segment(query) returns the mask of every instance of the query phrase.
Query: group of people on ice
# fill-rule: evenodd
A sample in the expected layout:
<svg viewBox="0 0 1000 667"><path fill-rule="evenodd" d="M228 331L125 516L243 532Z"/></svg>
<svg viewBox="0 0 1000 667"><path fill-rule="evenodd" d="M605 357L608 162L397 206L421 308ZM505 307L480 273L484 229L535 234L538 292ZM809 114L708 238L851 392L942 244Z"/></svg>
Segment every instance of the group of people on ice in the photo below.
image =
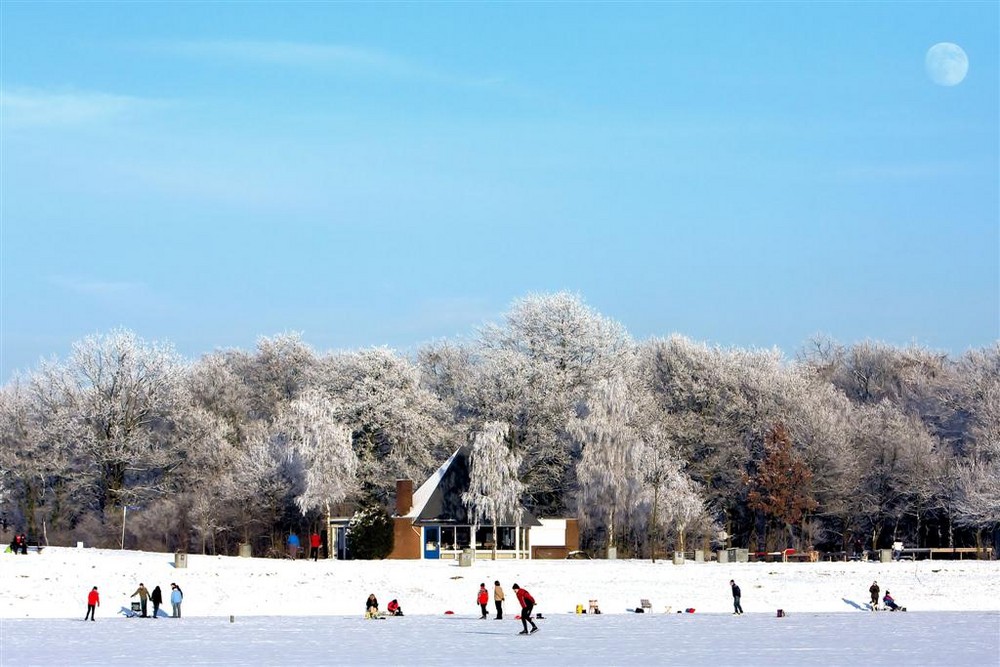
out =
<svg viewBox="0 0 1000 667"><path fill-rule="evenodd" d="M522 623L523 629L519 634L525 635L533 633L539 629L532 618L532 614L535 604L535 600L529 592L515 583L512 587L521 608L520 619ZM503 620L503 604L505 600L505 593L500 583L497 579L494 583L493 597L496 611L495 620ZM488 618L487 606L489 602L489 592L486 587L485 583L481 583L476 596L476 601L481 611L480 619L484 620ZM530 632L528 628L529 623L531 627Z"/></svg>
<svg viewBox="0 0 1000 667"><path fill-rule="evenodd" d="M147 613L148 607L148 602L152 602L153 606L152 618L157 618L160 605L163 601L161 589L157 585L151 593L140 581L139 587L131 596L131 598L139 597L139 616L143 618L150 617ZM181 606L183 595L181 588L175 583L171 583L171 590L170 601L172 605L172 618L181 618ZM95 620L96 608L100 606L100 598L97 586L94 586L88 594L87 599L87 611L84 620Z"/></svg>
<svg viewBox="0 0 1000 667"><path fill-rule="evenodd" d="M884 607L892 611L906 611L906 608L897 604L887 588L884 594L882 600ZM876 580L873 582L869 589L871 600L870 607L872 611L878 611L878 606L880 588Z"/></svg>
<svg viewBox="0 0 1000 667"><path fill-rule="evenodd" d="M519 634L525 635L537 632L538 628L532 617L535 600L529 592L515 583L512 587L521 608L520 619L522 623L523 629ZM503 604L505 600L505 593L498 579L494 584L493 598L496 610L495 620L503 620ZM481 611L480 619L488 619L489 592L486 587L485 583L481 583L476 596L476 602L479 606ZM373 592L368 597L365 604L365 618L380 618L379 603ZM403 616L402 609L397 600L393 599L387 607L388 614L394 616ZM530 624L531 630L527 629Z"/></svg>

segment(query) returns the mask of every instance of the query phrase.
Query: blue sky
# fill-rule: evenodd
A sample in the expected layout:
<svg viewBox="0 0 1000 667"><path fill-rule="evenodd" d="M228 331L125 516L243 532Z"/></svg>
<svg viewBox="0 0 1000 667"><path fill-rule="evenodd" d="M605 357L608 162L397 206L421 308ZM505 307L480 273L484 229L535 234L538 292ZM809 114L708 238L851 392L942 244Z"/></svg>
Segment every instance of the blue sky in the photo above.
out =
<svg viewBox="0 0 1000 667"><path fill-rule="evenodd" d="M640 338L678 333L724 346L779 347L791 356L818 332L847 343L873 338L902 346L914 342L956 354L1000 339L1000 6L996 3L381 3L5 3L0 4L2 295L0 382L50 356L65 357L73 340L124 326L151 340L171 341L189 359L222 347L251 348L259 336L295 330L319 350L388 345L404 351L438 338L466 338L528 293L569 290ZM942 40L959 44L969 56L968 77L956 87L935 86L924 69L925 52Z"/></svg>

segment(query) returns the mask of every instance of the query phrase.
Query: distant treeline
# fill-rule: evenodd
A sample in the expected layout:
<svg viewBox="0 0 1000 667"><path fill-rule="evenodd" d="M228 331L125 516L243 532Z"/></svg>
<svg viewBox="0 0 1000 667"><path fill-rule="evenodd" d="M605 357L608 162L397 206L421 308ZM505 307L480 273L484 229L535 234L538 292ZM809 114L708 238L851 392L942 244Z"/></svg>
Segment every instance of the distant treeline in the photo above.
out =
<svg viewBox="0 0 1000 667"><path fill-rule="evenodd" d="M260 339L255 350L217 351L193 362L180 358L169 344L147 342L122 329L78 341L66 359L45 363L0 389L0 506L6 526L55 543L119 546L124 531L125 546L235 553L239 543L254 543L258 553L280 546L283 534L320 527L322 516L390 504L396 478L422 480L459 446L489 432L502 442L501 463L473 459L481 507L511 484L503 460L515 464L525 506L539 516L575 516L581 520L584 545L596 553L613 544L621 555L643 557L673 549L737 546L758 549L813 547L829 551L887 547L896 539L915 546L971 546L997 542L1000 526L1000 342L955 358L917 346L899 348L872 341L848 346L815 339L791 361L777 351L712 347L677 335L635 342L620 324L597 313L572 294L531 295L514 303L501 321L477 331L469 342L437 341L408 358L383 347L318 354L293 333Z"/></svg>

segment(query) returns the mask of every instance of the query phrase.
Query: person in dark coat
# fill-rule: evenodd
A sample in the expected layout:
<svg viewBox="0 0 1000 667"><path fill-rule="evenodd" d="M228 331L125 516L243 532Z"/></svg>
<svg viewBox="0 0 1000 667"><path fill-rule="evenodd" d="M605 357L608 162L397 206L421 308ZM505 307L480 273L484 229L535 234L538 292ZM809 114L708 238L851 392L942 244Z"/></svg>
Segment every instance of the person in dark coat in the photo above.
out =
<svg viewBox="0 0 1000 667"><path fill-rule="evenodd" d="M538 628L531 618L532 611L535 604L535 600L527 590L519 587L515 582L512 587L521 606L521 618L523 629L519 634L525 635L529 634L528 627L529 623L532 627L531 633L537 632Z"/></svg>
<svg viewBox="0 0 1000 667"><path fill-rule="evenodd" d="M873 581L873 583L869 589L871 597L871 607L872 611L877 610L880 588L877 583L877 581Z"/></svg>
<svg viewBox="0 0 1000 667"><path fill-rule="evenodd" d="M95 585L88 594L87 605L87 613L84 620L90 620L95 621L96 608L100 605L98 589Z"/></svg>
<svg viewBox="0 0 1000 667"><path fill-rule="evenodd" d="M734 611L734 615L739 615L744 613L741 605L741 590L734 580L730 580L730 583L733 597Z"/></svg>
<svg viewBox="0 0 1000 667"><path fill-rule="evenodd" d="M153 619L157 618L159 608L163 601L162 597L162 593L160 587L156 586L153 590L150 596L150 600L153 605Z"/></svg>
<svg viewBox="0 0 1000 667"><path fill-rule="evenodd" d="M373 592L368 597L366 601L366 618L375 618L378 616L379 608L378 601Z"/></svg>

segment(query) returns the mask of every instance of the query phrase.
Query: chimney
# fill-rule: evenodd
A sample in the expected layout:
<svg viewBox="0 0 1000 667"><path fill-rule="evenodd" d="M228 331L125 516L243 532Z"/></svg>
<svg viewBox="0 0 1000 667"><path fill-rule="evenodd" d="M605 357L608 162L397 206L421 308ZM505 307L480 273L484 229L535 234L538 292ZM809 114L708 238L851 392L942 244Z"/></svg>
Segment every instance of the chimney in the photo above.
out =
<svg viewBox="0 0 1000 667"><path fill-rule="evenodd" d="M408 479L398 479L396 482L396 515L401 516L406 515L412 509L413 499L413 481Z"/></svg>

